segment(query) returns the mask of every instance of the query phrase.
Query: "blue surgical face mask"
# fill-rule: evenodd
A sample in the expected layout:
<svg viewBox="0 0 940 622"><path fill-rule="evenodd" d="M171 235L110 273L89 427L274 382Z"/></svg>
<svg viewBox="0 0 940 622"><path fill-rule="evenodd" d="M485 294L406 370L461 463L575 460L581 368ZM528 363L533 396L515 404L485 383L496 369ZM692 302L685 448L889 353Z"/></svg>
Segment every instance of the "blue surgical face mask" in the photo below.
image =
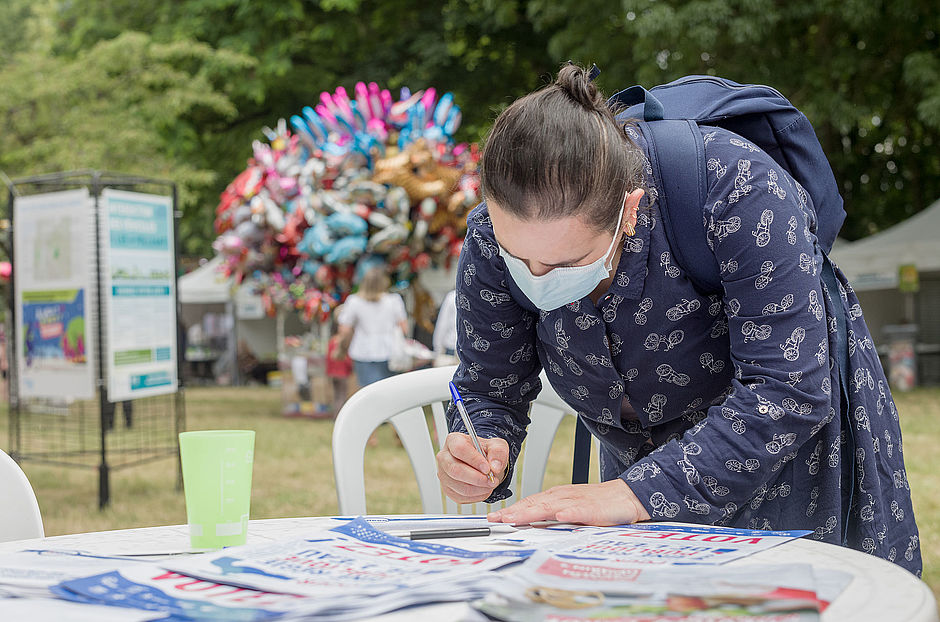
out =
<svg viewBox="0 0 940 622"><path fill-rule="evenodd" d="M625 209L623 205L618 216L618 228L606 253L595 261L584 266L557 267L540 276L533 275L524 261L513 256L499 245L499 252L505 263L514 282L530 301L541 310L550 311L572 302L579 300L593 291L599 283L609 276L611 270L612 252L615 244L620 238L620 223Z"/></svg>

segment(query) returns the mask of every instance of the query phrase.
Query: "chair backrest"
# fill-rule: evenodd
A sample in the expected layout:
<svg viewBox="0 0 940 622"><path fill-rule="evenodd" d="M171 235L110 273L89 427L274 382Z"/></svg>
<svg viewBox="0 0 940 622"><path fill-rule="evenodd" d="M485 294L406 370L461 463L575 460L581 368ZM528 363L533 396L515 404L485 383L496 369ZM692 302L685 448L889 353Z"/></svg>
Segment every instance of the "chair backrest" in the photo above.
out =
<svg viewBox="0 0 940 622"><path fill-rule="evenodd" d="M434 424L437 448L441 446L448 432L445 413L450 400L448 382L452 379L456 365L419 370L394 376L364 387L351 396L338 414L333 431L332 446L334 472L340 513L344 515L365 514L364 452L369 437L380 424L388 422L393 425L411 462L417 481L424 513L471 514L487 513L492 506L483 503L459 505L443 495L438 478L432 434L428 428L427 419L429 411ZM542 390L531 406L528 433L515 468L511 487L515 495L493 506L502 507L541 490L551 446L563 416L576 414L553 390L542 371Z"/></svg>
<svg viewBox="0 0 940 622"><path fill-rule="evenodd" d="M0 501L0 542L24 539L45 537L39 506L33 490L25 474L18 464L6 453L0 449Z"/></svg>

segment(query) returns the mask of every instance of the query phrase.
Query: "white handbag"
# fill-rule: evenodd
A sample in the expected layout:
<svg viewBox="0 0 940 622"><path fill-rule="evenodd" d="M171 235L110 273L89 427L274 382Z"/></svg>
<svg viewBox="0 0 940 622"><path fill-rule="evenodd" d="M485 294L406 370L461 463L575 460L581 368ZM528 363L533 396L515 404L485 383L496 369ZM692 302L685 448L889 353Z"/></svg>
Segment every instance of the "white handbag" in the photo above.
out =
<svg viewBox="0 0 940 622"><path fill-rule="evenodd" d="M395 329L391 342L391 349L388 362L388 366L391 371L398 372L410 371L414 366L413 356L408 352L408 348L407 339L399 328Z"/></svg>

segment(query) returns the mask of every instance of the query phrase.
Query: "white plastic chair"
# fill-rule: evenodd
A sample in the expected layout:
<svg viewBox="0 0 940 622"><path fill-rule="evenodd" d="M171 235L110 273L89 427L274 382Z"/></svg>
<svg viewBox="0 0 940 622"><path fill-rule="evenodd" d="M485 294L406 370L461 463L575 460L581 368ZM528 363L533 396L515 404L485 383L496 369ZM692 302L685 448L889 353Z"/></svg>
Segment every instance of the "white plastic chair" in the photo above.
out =
<svg viewBox="0 0 940 622"><path fill-rule="evenodd" d="M25 474L18 464L6 453L0 449L0 510L0 542L24 539L45 537L40 510L35 494Z"/></svg>
<svg viewBox="0 0 940 622"><path fill-rule="evenodd" d="M502 507L541 490L550 449L563 416L576 414L553 390L542 371L542 389L530 409L531 422L513 476L511 487L515 495L497 504L457 504L444 495L438 479L434 448L426 417L428 410L433 417L437 448L441 446L448 432L445 413L450 400L448 382L452 379L456 365L419 370L391 377L364 387L351 396L337 415L332 438L333 463L339 509L342 515L366 514L366 500L364 476L364 452L369 437L381 423L390 422L394 427L408 455L415 474L424 513L435 514L479 514L488 512L493 506Z"/></svg>

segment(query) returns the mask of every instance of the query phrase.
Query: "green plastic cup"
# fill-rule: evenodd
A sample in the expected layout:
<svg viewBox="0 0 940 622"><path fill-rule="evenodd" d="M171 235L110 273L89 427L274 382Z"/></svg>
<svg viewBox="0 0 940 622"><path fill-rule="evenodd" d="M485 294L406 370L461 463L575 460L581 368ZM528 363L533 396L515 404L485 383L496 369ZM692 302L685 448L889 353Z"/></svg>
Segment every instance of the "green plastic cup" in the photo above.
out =
<svg viewBox="0 0 940 622"><path fill-rule="evenodd" d="M179 433L179 438L186 507L192 547L196 549L214 549L245 544L247 536L255 432L250 430L205 430Z"/></svg>

